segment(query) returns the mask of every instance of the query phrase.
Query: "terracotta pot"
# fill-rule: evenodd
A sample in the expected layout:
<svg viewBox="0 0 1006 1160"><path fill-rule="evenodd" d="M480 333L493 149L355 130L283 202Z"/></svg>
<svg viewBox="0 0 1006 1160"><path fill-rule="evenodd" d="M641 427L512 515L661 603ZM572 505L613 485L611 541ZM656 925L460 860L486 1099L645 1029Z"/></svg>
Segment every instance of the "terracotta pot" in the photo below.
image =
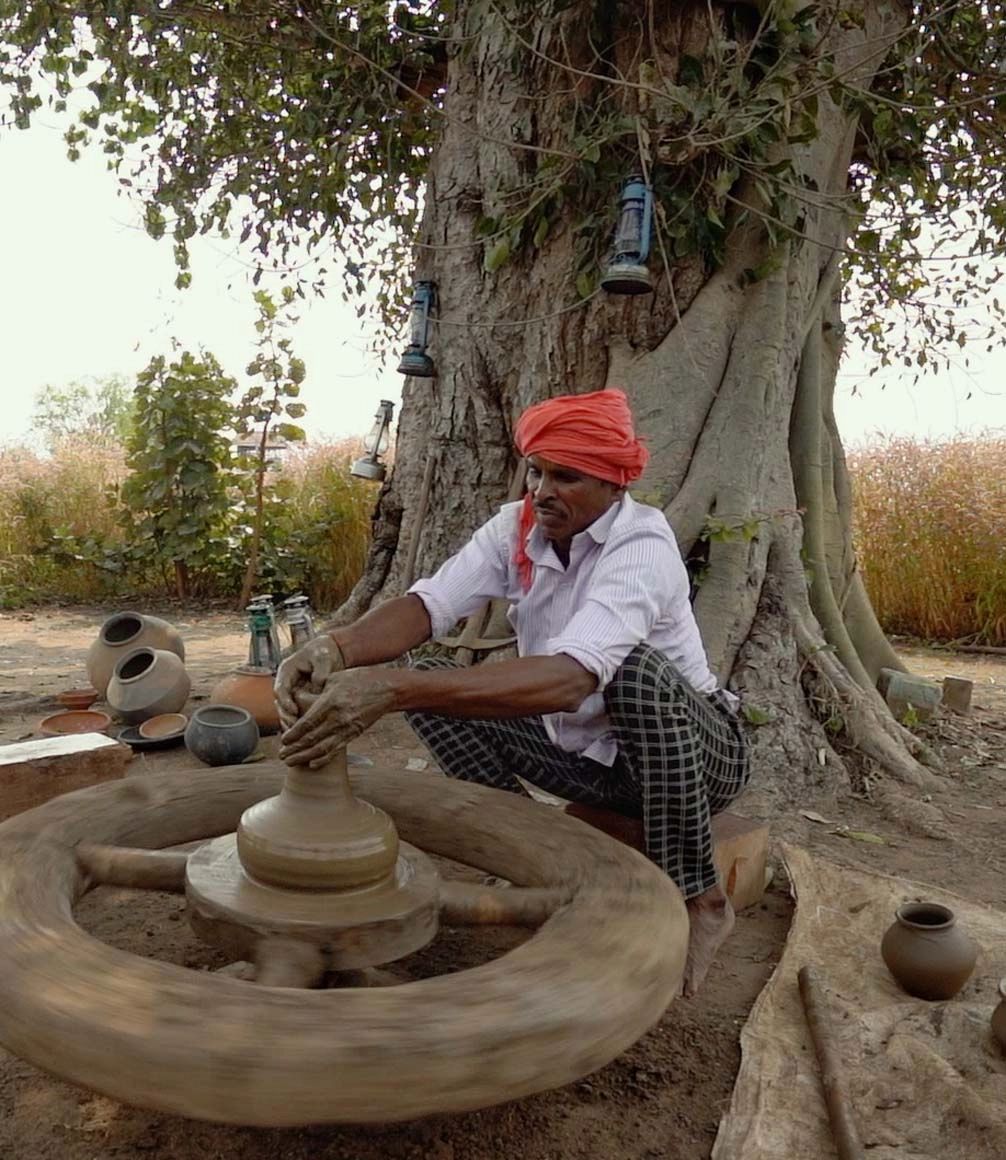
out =
<svg viewBox="0 0 1006 1160"><path fill-rule="evenodd" d="M97 640L91 645L85 661L89 679L99 695L105 695L116 665L125 655L137 648L144 646L172 652L184 661L185 651L181 636L173 626L160 618L130 611L114 614L101 627Z"/></svg>
<svg viewBox="0 0 1006 1160"><path fill-rule="evenodd" d="M259 740L259 729L251 714L243 708L231 705L215 704L202 706L193 713L185 730L185 743L190 753L208 765L215 766L238 764L254 752Z"/></svg>
<svg viewBox="0 0 1006 1160"><path fill-rule="evenodd" d="M903 905L896 911L896 920L884 934L881 945L881 954L890 972L907 992L917 997L930 1000L944 1000L954 997L970 976L977 960L977 947L970 938L956 923L954 912L944 905L930 902L916 902Z"/></svg>
<svg viewBox="0 0 1006 1160"><path fill-rule="evenodd" d="M991 1017L991 1027L994 1035L1002 1048L1006 1051L1006 979L1001 979L998 986L1000 1000Z"/></svg>
<svg viewBox="0 0 1006 1160"><path fill-rule="evenodd" d="M275 674L268 670L249 666L239 666L215 685L209 694L208 704L236 705L247 710L254 719L261 733L266 734L278 732L281 726L273 689Z"/></svg>
<svg viewBox="0 0 1006 1160"><path fill-rule="evenodd" d="M190 678L180 657L171 651L144 646L131 651L117 663L106 691L106 700L115 713L127 724L138 724L159 714L179 712L188 698L191 686Z"/></svg>

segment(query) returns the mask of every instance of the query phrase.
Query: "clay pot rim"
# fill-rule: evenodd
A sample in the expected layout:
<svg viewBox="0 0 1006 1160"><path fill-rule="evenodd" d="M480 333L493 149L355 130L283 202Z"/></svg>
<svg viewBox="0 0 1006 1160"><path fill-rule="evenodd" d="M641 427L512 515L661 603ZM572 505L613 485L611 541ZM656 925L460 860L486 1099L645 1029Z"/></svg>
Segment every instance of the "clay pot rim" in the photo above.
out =
<svg viewBox="0 0 1006 1160"><path fill-rule="evenodd" d="M105 621L99 632L99 641L108 647L119 648L127 646L143 631L144 623L144 614L128 610L114 614ZM134 619L138 621L137 630L122 640L109 640L106 633L110 628L114 628L126 619Z"/></svg>
<svg viewBox="0 0 1006 1160"><path fill-rule="evenodd" d="M190 724L195 721L202 725L208 725L215 728L238 728L246 726L248 722L256 720L249 711L239 706L225 703L213 703L215 704L202 706L194 711L189 720ZM204 712L208 713L223 710L242 715L238 719L231 721L207 721L201 716Z"/></svg>
<svg viewBox="0 0 1006 1160"><path fill-rule="evenodd" d="M122 684L128 684L145 676L156 659L156 650L153 646L142 645L132 649L116 662L113 669L113 678ZM120 670L129 664L132 659L144 654L150 655L150 664L140 672L128 677L122 676Z"/></svg>
<svg viewBox="0 0 1006 1160"><path fill-rule="evenodd" d="M955 924L956 916L953 910L946 905L934 902L915 901L902 904L896 911L896 917L899 923L912 929L923 931L935 931L945 929ZM939 915L942 920L937 922L920 922L919 917L924 914Z"/></svg>

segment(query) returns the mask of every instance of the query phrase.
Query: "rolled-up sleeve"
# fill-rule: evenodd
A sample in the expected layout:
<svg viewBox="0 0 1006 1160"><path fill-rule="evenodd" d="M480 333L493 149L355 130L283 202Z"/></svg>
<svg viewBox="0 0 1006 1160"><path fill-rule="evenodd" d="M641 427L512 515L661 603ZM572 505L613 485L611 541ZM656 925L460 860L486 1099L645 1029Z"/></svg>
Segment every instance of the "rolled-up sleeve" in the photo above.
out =
<svg viewBox="0 0 1006 1160"><path fill-rule="evenodd" d="M672 537L654 533L635 536L606 548L593 575L587 599L558 634L548 639L545 650L549 655L568 654L598 679L598 692L604 688L632 650L649 636L655 624L678 602L688 602L688 577L679 551Z"/></svg>
<svg viewBox="0 0 1006 1160"><path fill-rule="evenodd" d="M433 639L445 635L457 621L472 614L488 600L506 595L508 573L508 558L507 545L512 537L514 521L505 509L480 527L468 542L430 577L418 581L407 591L421 598L430 618Z"/></svg>

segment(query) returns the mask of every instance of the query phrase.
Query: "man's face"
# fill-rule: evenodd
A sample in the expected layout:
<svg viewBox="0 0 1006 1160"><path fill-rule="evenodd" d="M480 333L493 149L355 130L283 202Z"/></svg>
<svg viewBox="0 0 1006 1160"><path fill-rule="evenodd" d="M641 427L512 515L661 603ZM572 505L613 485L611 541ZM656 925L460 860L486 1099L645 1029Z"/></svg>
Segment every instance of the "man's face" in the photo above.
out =
<svg viewBox="0 0 1006 1160"><path fill-rule="evenodd" d="M615 484L586 474L572 468L560 465L536 455L528 456L526 482L528 491L531 495L536 522L545 536L567 550L572 537L586 528L602 515L621 494L622 488Z"/></svg>

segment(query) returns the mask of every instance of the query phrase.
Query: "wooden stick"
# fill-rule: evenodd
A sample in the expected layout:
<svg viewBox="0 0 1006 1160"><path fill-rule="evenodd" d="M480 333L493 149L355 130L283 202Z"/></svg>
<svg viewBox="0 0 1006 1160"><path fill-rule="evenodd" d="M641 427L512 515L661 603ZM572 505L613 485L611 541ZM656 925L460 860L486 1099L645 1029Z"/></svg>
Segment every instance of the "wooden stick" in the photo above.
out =
<svg viewBox="0 0 1006 1160"><path fill-rule="evenodd" d="M501 924L536 927L546 921L560 906L569 901L569 892L559 888L498 888L447 880L440 883L441 921L449 925Z"/></svg>
<svg viewBox="0 0 1006 1160"><path fill-rule="evenodd" d="M75 851L78 864L96 884L176 892L183 892L185 888L185 874L188 855L179 851L154 850L86 843L79 843Z"/></svg>
<svg viewBox="0 0 1006 1160"><path fill-rule="evenodd" d="M864 1160L865 1155L845 1083L845 1077L840 1058L834 1046L834 1037L821 983L814 968L803 966L798 973L799 988L822 1076L822 1084L832 1132L840 1160Z"/></svg>

